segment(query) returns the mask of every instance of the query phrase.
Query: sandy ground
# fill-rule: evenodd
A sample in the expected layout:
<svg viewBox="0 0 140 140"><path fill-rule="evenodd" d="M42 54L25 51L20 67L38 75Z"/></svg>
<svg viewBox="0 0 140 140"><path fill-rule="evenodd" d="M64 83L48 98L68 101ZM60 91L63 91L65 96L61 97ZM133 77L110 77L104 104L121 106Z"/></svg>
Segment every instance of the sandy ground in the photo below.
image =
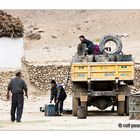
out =
<svg viewBox="0 0 140 140"><path fill-rule="evenodd" d="M10 108L10 101L0 101L0 130L140 130L140 121L133 120L129 120L129 116L117 116L117 113L114 113L108 112L110 109L109 107L108 111L102 112L97 112L97 108L93 107L89 107L88 109L89 111L87 119L77 119L77 117L73 117L72 114L65 113L64 116L54 117L48 117L44 116L44 112L39 112L39 107L43 107L44 105L49 103L49 97L48 95L46 96L40 96L42 97L36 96L30 96L29 100L25 99L24 111L22 119L22 123L11 123L10 120L10 112L9 114ZM71 99L72 99L70 95L68 95L64 105L64 109L72 109L71 103Z"/></svg>
<svg viewBox="0 0 140 140"><path fill-rule="evenodd" d="M64 48L58 47L60 48L56 48L42 49L44 48L36 49L26 50L25 53L25 57L28 62L37 63L41 65L42 64L48 64L50 62L58 62L55 64L63 63L61 64L65 64L66 62L70 63L77 50L77 46L69 48ZM124 40L123 45L123 50L122 50L124 54L132 54L136 63L140 63L140 57L139 53L140 47L140 41L134 41L134 42L132 41L126 42L123 38L122 42Z"/></svg>
<svg viewBox="0 0 140 140"><path fill-rule="evenodd" d="M40 108L39 110L40 107L44 107L45 104L49 104L50 98L49 94L48 93L45 95L39 96L35 96L29 95L29 96L28 100L25 96L24 105L24 112L39 112ZM0 112L9 112L11 103L11 100L7 101L3 100L0 100ZM72 107L72 99L71 95L67 95L67 99L65 101L64 106L65 108L63 109L71 109Z"/></svg>
<svg viewBox="0 0 140 140"><path fill-rule="evenodd" d="M91 113L90 116L87 117L87 119L77 119L77 117L73 117L70 113L69 115L65 114L63 115L65 116L53 117L48 117L44 116L44 113L34 112L35 113L27 113L27 112L23 114L23 122L21 123L11 123L9 120L9 114L7 113L0 113L0 130L140 130L140 121L133 120L129 120L129 118L125 116L118 116L114 113L110 114L111 113Z"/></svg>

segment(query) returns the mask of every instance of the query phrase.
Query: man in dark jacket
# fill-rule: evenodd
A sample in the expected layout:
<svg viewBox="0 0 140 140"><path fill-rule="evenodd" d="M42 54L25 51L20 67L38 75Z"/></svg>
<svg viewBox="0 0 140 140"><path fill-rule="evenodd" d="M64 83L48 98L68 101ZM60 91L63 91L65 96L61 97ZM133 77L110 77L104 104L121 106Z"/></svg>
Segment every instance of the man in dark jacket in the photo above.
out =
<svg viewBox="0 0 140 140"><path fill-rule="evenodd" d="M82 35L80 36L79 37L79 38L81 42L81 43L86 44L86 47L88 48L88 52L89 56L91 54L93 54L94 47L94 43L91 41L87 39Z"/></svg>
<svg viewBox="0 0 140 140"><path fill-rule="evenodd" d="M25 95L28 99L27 88L27 86L24 80L22 78L21 80L21 75L22 75L20 71L16 73L16 77L12 79L11 80L9 84L8 83L7 97L8 101L10 96L10 90L12 94L11 110L11 121L14 122L16 120L17 122L21 122L22 112L23 112L24 98L24 93L25 91ZM15 111L16 113L16 119L15 117Z"/></svg>
<svg viewBox="0 0 140 140"><path fill-rule="evenodd" d="M64 100L65 100L67 96L64 89L62 85L58 84L56 84L55 80L52 80L51 83L51 88L52 86L51 91L51 95L50 102L51 104L53 99L54 99L55 105L56 115L62 115L63 111L63 106Z"/></svg>

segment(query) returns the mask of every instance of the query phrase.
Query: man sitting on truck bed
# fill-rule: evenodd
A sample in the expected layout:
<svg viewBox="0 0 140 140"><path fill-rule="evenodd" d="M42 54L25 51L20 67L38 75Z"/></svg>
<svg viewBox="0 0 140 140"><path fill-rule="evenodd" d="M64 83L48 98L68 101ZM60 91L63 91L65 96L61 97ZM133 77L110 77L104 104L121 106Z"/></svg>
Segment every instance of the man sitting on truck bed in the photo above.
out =
<svg viewBox="0 0 140 140"><path fill-rule="evenodd" d="M94 48L94 46L95 46L93 42L87 39L82 35L80 36L79 37L79 38L81 42L81 43L86 44L86 46L88 49L88 54L90 54L88 55L93 54L94 50L93 52Z"/></svg>

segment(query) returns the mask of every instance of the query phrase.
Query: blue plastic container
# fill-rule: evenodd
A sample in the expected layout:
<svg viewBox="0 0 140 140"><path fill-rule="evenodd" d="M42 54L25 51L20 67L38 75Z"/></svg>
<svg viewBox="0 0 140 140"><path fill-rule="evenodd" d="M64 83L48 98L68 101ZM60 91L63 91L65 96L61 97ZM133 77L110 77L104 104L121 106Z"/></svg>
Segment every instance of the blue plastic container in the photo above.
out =
<svg viewBox="0 0 140 140"><path fill-rule="evenodd" d="M45 116L55 116L56 112L55 113L55 108L54 104L48 104L50 105L45 105Z"/></svg>

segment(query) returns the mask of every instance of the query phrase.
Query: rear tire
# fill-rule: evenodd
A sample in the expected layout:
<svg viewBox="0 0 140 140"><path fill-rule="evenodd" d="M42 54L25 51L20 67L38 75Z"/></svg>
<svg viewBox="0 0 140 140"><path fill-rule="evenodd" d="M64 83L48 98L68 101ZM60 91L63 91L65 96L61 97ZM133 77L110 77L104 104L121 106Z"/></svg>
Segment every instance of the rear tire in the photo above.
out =
<svg viewBox="0 0 140 140"><path fill-rule="evenodd" d="M73 116L77 116L77 113L78 107L80 104L80 93L86 93L87 91L88 90L84 87L85 85L81 83L73 83L73 92L72 105L72 111L73 109L72 113L73 111Z"/></svg>
<svg viewBox="0 0 140 140"><path fill-rule="evenodd" d="M125 99L125 113L127 117L129 114L129 96L126 96Z"/></svg>
<svg viewBox="0 0 140 140"><path fill-rule="evenodd" d="M72 103L72 112L73 116L77 116L78 103L78 98L77 98L73 96Z"/></svg>
<svg viewBox="0 0 140 140"><path fill-rule="evenodd" d="M123 114L128 115L129 115L129 94L131 94L131 91L130 86L129 88L126 84L125 86L120 86L119 88L119 92L124 92L126 96L125 97L125 101L118 101L118 115L125 115Z"/></svg>
<svg viewBox="0 0 140 140"><path fill-rule="evenodd" d="M120 116L124 116L125 110L125 101L118 101L117 110L117 114Z"/></svg>
<svg viewBox="0 0 140 140"><path fill-rule="evenodd" d="M87 116L87 111L88 113L87 106L87 102L81 102L81 106L84 107L86 116Z"/></svg>

